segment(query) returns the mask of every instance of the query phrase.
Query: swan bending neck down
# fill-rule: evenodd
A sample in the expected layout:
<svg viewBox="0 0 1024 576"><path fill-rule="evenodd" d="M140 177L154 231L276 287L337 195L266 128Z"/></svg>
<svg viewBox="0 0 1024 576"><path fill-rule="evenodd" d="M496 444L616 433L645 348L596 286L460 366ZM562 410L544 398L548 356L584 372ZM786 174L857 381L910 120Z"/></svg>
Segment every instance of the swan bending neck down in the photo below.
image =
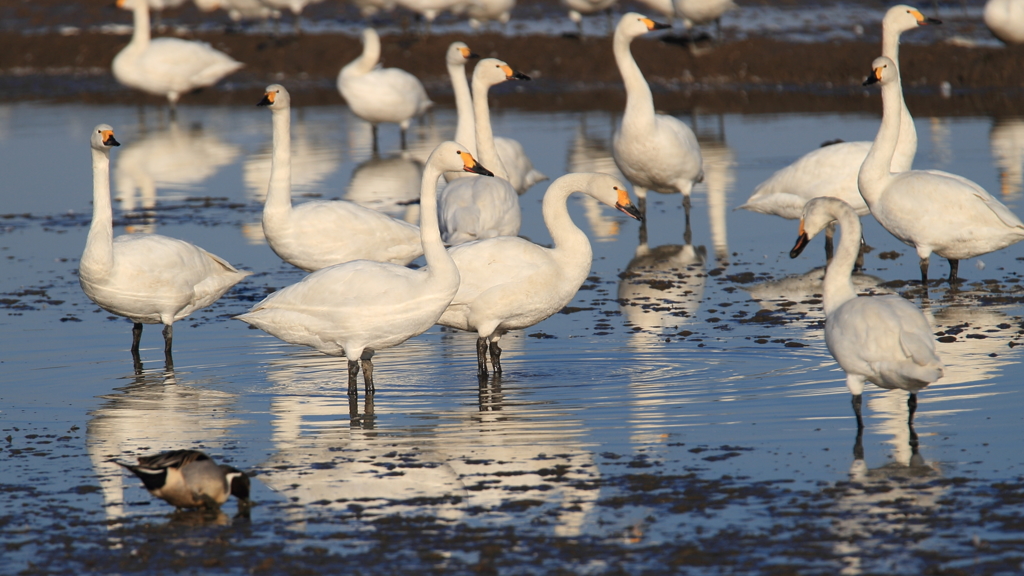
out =
<svg viewBox="0 0 1024 576"><path fill-rule="evenodd" d="M878 133L859 171L858 183L862 196L880 224L900 240L915 248L920 260L922 284L927 288L929 259L932 251L950 262L949 284L957 282L958 260L982 255L1024 240L1024 225L1016 215L976 183L957 175L935 170L914 170L893 174L890 168L899 137L900 126L901 86L899 73L893 61L883 56L872 62L872 72L864 84L880 83L882 88L883 117Z"/></svg>
<svg viewBox="0 0 1024 576"><path fill-rule="evenodd" d="M458 292L437 323L445 326L477 333L478 374L487 375L486 357L489 352L494 373L501 373L499 338L507 331L529 327L556 313L572 300L591 270L592 250L587 235L572 222L565 202L573 192L582 192L636 219L642 219L621 182L611 176L595 173L578 173L562 176L551 183L543 199L542 216L554 243L554 248L546 248L517 237L498 237L459 245L448 250L460 271L461 280Z"/></svg>
<svg viewBox="0 0 1024 576"><path fill-rule="evenodd" d="M627 102L620 126L613 139L613 157L622 174L633 184L641 212L645 211L647 190L653 190L660 193L681 193L688 223L689 219L690 197L693 186L704 179L700 146L692 130L677 118L656 113L650 88L630 51L630 44L633 39L653 30L665 29L671 26L656 23L642 15L633 12L624 14L616 28L613 40L614 56L626 90Z"/></svg>
<svg viewBox="0 0 1024 576"><path fill-rule="evenodd" d="M833 221L838 221L841 231L839 246L826 271L823 286L823 301L826 318L825 338L828 349L847 375L846 383L852 395L852 403L859 429L863 428L861 410L864 382L871 382L885 389L902 389L911 392L908 401L911 423L917 402L917 392L943 376L943 365L935 350L935 343L930 324L918 308L900 296L858 297L850 277L860 248L861 224L856 214L848 204L835 198L815 198L807 203L800 224L799 237L789 256L796 258L812 238Z"/></svg>
<svg viewBox="0 0 1024 576"><path fill-rule="evenodd" d="M363 259L406 265L423 254L419 230L416 226L348 201L308 201L293 207L291 195L290 98L288 91L278 83L267 87L263 98L258 105L271 109L273 126L273 148L270 179L262 219L264 234L271 249L283 260L306 271L315 271L334 264Z"/></svg>
<svg viewBox="0 0 1024 576"><path fill-rule="evenodd" d="M141 369L139 350L143 324L163 324L165 362L169 368L173 366L172 347L173 323L214 302L251 272L237 270L224 260L188 242L153 234L132 234L113 237L109 171L110 147L119 145L110 126L102 123L94 129L91 136L93 179L93 217L79 269L80 283L86 295L104 310L129 319L134 323L131 352L137 369Z"/></svg>
<svg viewBox="0 0 1024 576"><path fill-rule="evenodd" d="M461 169L484 175L491 175L456 142L444 142L435 149L425 165L420 192L421 212L420 235L427 267L416 270L393 264L361 260L331 266L312 273L300 282L273 293L246 313L235 317L289 343L309 346L329 355L348 358L348 394L357 395L356 377L362 365L366 394L374 393L372 355L378 350L394 346L426 331L436 322L457 292L460 278L458 269L441 241L437 219L435 184L443 172Z"/></svg>

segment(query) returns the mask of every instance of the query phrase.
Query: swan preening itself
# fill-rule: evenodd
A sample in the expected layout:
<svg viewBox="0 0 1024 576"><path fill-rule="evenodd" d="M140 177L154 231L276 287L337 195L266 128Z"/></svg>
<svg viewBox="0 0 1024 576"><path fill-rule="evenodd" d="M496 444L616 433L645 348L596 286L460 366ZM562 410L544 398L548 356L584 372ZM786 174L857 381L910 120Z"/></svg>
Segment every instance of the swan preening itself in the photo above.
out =
<svg viewBox="0 0 1024 576"><path fill-rule="evenodd" d="M927 288L929 258L932 252L950 261L949 283L956 283L959 260L978 256L1004 248L1024 239L1024 223L1010 210L977 184L960 176L936 170L916 170L894 173L890 167L900 132L901 83L898 69L891 59L881 56L872 63L872 73L864 84L880 83L882 88L883 115L880 129L860 170L858 180L861 193L874 216L883 227L903 242L915 248L919 257L922 282Z"/></svg>
<svg viewBox="0 0 1024 576"><path fill-rule="evenodd" d="M437 218L436 182L445 171L465 170L486 176L491 174L456 142L445 142L438 146L430 156L424 169L420 193L421 211L420 234L427 266L416 270L393 264L359 260L325 268L311 274L300 282L273 293L246 313L235 317L287 342L312 347L328 355L345 356L348 360L348 394L357 395L356 377L361 363L367 395L374 392L372 357L376 351L394 346L424 332L436 323L458 291L460 279L459 271L441 241Z"/></svg>
<svg viewBox="0 0 1024 576"><path fill-rule="evenodd" d="M423 254L418 227L349 201L308 201L293 207L291 197L290 94L282 85L269 85L260 104L271 110L273 126L273 149L270 179L262 219L264 234L272 250L285 261L306 271L315 271L335 264L362 259L405 265Z"/></svg>
<svg viewBox="0 0 1024 576"><path fill-rule="evenodd" d="M862 393L866 381L887 389L902 389L910 392L908 403L912 419L916 403L917 392L943 376L943 365L936 352L932 329L924 315L916 306L899 296L858 297L851 281L851 275L860 247L861 224L857 215L849 205L838 199L826 197L813 199L806 204L800 224L798 241L789 255L794 258L799 255L810 240L833 221L837 221L842 232L835 256L827 267L823 284L823 301L825 316L825 338L828 349L847 375L846 383L850 391L859 429L864 427L861 413Z"/></svg>
<svg viewBox="0 0 1024 576"><path fill-rule="evenodd" d="M203 87L211 86L244 65L205 43L174 38L160 38L151 40L150 33L149 8L146 0L118 0L117 6L133 10L134 27L132 38L128 45L115 56L112 63L113 76L123 85L149 93L166 97L173 112L181 95Z"/></svg>
<svg viewBox="0 0 1024 576"><path fill-rule="evenodd" d="M623 15L616 28L613 40L614 56L625 86L627 102L620 126L613 139L613 154L616 164L625 177L633 184L641 213L645 211L647 190L665 193L682 193L688 222L689 218L690 197L693 185L703 180L702 156L697 138L688 126L676 118L655 112L651 90L630 51L629 45L633 39L653 30L664 29L670 26L656 23L642 15L633 12Z"/></svg>
<svg viewBox="0 0 1024 576"><path fill-rule="evenodd" d="M102 123L91 132L93 179L93 217L79 269L80 283L86 295L104 310L129 319L134 323L131 349L136 366L140 366L139 347L143 324L163 324L165 362L172 366L172 323L216 301L229 289L252 272L237 270L226 261L188 242L153 234L132 234L113 237L109 168L110 147L119 145L110 126Z"/></svg>
<svg viewBox="0 0 1024 576"><path fill-rule="evenodd" d="M381 123L394 123L400 125L402 149L406 148L406 134L412 118L422 115L433 103L428 97L422 84L415 76L401 69L380 67L381 44L379 34L373 28L367 28L362 31L363 51L360 56L342 68L337 79L337 88L354 114L372 125L374 150L378 150L377 125Z"/></svg>
<svg viewBox="0 0 1024 576"><path fill-rule="evenodd" d="M554 243L554 248L546 248L521 238L504 236L458 245L449 250L461 276L458 292L438 321L441 325L477 333L478 374L487 375L486 358L489 352L494 373L501 373L499 340L506 331L529 327L555 314L572 300L591 271L592 249L586 234L572 222L565 202L572 193L581 192L638 220L642 219L621 182L612 176L596 173L578 173L563 176L552 182L544 196L542 209L544 221Z"/></svg>
<svg viewBox="0 0 1024 576"><path fill-rule="evenodd" d="M834 197L842 200L851 206L860 217L870 212L858 188L858 174L871 146L871 142L857 141L825 145L804 155L795 162L777 171L769 178L757 186L747 202L738 208L789 219L800 219L806 202L817 197ZM882 54L898 64L899 40L902 33L925 25L942 23L935 19L926 17L918 10L906 5L897 5L888 10L882 20ZM898 141L891 164L892 172L903 172L911 169L917 149L917 138L915 126L901 95L900 128ZM833 227L826 229L826 259L832 258L832 243Z"/></svg>
<svg viewBox="0 0 1024 576"><path fill-rule="evenodd" d="M138 458L138 465L128 464L117 461L117 464L127 469L137 476L152 495L162 499L178 508L197 508L218 509L232 494L239 499L239 507L249 506L250 482L245 473L231 466L217 463L205 453L195 450L175 450Z"/></svg>

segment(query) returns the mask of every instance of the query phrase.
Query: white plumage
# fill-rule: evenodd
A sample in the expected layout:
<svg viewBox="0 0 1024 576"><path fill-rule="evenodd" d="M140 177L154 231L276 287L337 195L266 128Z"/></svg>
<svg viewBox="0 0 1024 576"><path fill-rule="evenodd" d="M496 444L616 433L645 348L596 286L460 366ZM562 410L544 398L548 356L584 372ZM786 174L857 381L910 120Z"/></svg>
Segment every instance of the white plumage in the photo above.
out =
<svg viewBox="0 0 1024 576"><path fill-rule="evenodd" d="M985 5L983 16L985 23L995 36L1007 44L1019 44L1024 43L1024 3L1020 0L988 0Z"/></svg>

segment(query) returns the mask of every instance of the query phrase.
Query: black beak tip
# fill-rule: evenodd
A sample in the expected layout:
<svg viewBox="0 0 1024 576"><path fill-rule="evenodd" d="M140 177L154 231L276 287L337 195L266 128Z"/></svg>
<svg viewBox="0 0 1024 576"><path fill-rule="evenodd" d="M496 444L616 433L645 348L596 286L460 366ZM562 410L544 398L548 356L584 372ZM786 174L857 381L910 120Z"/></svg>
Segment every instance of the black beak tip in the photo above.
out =
<svg viewBox="0 0 1024 576"><path fill-rule="evenodd" d="M644 218L635 205L631 204L624 205L618 204L615 206L621 211L631 217L643 223Z"/></svg>
<svg viewBox="0 0 1024 576"><path fill-rule="evenodd" d="M271 100L266 96L264 96L257 104L257 106L268 106L272 104Z"/></svg>
<svg viewBox="0 0 1024 576"><path fill-rule="evenodd" d="M870 74L872 75L867 76L867 77L862 84L862 86L866 86L874 84L878 82L878 79L874 73Z"/></svg>
<svg viewBox="0 0 1024 576"><path fill-rule="evenodd" d="M112 136L108 138L107 138L104 143L105 144L109 146L120 146L120 143Z"/></svg>
<svg viewBox="0 0 1024 576"><path fill-rule="evenodd" d="M942 24L942 21L938 19L934 18L927 18L920 24L923 25L928 24L933 25L937 25Z"/></svg>
<svg viewBox="0 0 1024 576"><path fill-rule="evenodd" d="M495 175L490 171L488 170L478 163L471 167L465 167L464 170L468 172L478 174L484 176L492 177Z"/></svg>
<svg viewBox="0 0 1024 576"><path fill-rule="evenodd" d="M792 249L789 254L790 258L794 258L798 257L809 243L809 239L805 233L799 236L795 245Z"/></svg>
<svg viewBox="0 0 1024 576"><path fill-rule="evenodd" d="M667 24L663 23L655 22L653 26L652 30L661 30L668 29L672 28L671 24Z"/></svg>
<svg viewBox="0 0 1024 576"><path fill-rule="evenodd" d="M470 59L477 59L481 57L477 54L472 52L465 58Z"/></svg>
<svg viewBox="0 0 1024 576"><path fill-rule="evenodd" d="M516 80L522 80L527 81L531 80L531 77L520 72L516 71L513 75L512 78Z"/></svg>

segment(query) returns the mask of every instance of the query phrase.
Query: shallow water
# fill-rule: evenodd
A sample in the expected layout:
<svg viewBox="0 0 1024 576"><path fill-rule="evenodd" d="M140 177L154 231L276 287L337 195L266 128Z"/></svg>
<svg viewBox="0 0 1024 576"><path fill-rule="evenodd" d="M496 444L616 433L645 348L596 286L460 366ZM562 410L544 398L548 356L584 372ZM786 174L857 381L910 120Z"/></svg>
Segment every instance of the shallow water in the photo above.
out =
<svg viewBox="0 0 1024 576"><path fill-rule="evenodd" d="M858 284L864 291L900 291L928 311L947 375L921 393L913 431L907 427L906 393L866 390L864 439L858 439L843 376L824 347L820 298L821 239L791 261L797 223L734 209L767 176L827 139L873 139L877 118L845 115L683 116L701 137L707 178L694 194L692 242L685 245L680 198L651 194L645 243L637 223L612 210L573 197L570 212L595 243L593 273L569 308L529 330L505 336L502 378L479 381L475 373L474 336L436 329L375 357L377 392L372 400L348 398L343 361L279 341L230 318L304 274L280 262L262 240L259 218L269 165L270 119L263 108L183 108L178 126L153 109L18 104L0 107L0 172L7 176L0 230L0 432L1 538L7 562L0 572L212 570L218 572L399 572L603 573L687 570L696 573L829 573L1016 572L1022 568L1022 447L1019 385L1022 301L1019 245L961 265L962 292L938 286L922 301L915 254L867 218L864 237L873 248ZM98 310L80 291L75 273L90 218L91 186L87 134L97 122L112 123L123 146L113 152L117 231L149 231L187 239L255 273L216 304L175 325L175 370L163 369L159 329L144 331L141 374L131 368L129 323ZM382 128L384 159L370 156L369 128L339 107L297 109L293 122L295 194L351 199L414 221L418 214L398 202L416 196L420 159L453 128L452 110L438 109L416 129L410 152L398 152L396 129ZM178 448L200 448L253 474L255 509L247 516L174 514L110 461ZM945 169L974 179L1021 215L1022 120L921 118L916 167ZM524 113L506 110L495 116L496 133L518 138L543 173L613 169L607 150L616 119L604 113ZM539 214L544 182L522 196L524 237L549 242ZM935 257L931 276L944 277L948 265Z"/></svg>

